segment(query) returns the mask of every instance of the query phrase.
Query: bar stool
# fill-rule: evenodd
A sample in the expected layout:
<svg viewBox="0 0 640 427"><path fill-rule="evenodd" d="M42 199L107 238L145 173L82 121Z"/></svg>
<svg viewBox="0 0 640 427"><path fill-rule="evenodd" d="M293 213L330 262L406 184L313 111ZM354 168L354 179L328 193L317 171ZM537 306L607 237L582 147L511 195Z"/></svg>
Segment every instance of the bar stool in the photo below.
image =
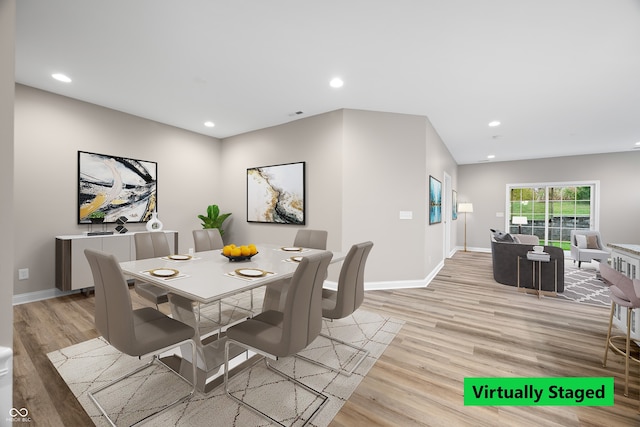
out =
<svg viewBox="0 0 640 427"><path fill-rule="evenodd" d="M609 348L625 357L625 388L624 395L628 397L629 365L630 359L640 364L640 359L631 355L630 349L631 339L630 335L631 327L632 310L640 307L640 279L632 279L615 270L607 264L600 263L601 276L603 280L609 287L611 300L612 300L607 338L605 345L605 351L603 361L603 367L606 367L607 357ZM615 336L611 336L613 317L616 304L627 309L626 336L619 335ZM613 340L625 339L625 350L623 351Z"/></svg>

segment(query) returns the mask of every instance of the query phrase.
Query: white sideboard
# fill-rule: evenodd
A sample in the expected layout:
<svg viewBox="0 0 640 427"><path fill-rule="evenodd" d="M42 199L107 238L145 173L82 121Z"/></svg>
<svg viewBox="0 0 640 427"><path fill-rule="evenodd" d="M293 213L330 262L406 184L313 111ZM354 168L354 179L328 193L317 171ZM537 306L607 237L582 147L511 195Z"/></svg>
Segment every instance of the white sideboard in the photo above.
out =
<svg viewBox="0 0 640 427"><path fill-rule="evenodd" d="M125 233L123 234L99 235L76 235L56 236L55 273L56 287L63 291L75 290L93 287L93 279L89 265L84 254L84 250L89 248L106 252L115 255L120 262L135 260L135 250L134 233ZM178 252L178 233L174 231L162 231L167 235L169 246L173 248L173 254Z"/></svg>
<svg viewBox="0 0 640 427"><path fill-rule="evenodd" d="M624 244L608 244L607 246L611 248L612 267L632 279L640 279L640 245ZM621 307L616 304L614 311L613 323L617 328L626 333L627 315L627 311L626 307ZM631 311L631 328L630 335L633 340L640 343L640 309L635 309Z"/></svg>

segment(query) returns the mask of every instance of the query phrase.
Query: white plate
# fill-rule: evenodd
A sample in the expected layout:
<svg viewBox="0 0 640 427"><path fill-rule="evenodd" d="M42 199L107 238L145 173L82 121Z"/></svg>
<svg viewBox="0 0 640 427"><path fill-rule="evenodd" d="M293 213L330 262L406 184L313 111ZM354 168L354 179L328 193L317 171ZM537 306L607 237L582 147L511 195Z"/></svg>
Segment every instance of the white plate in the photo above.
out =
<svg viewBox="0 0 640 427"><path fill-rule="evenodd" d="M150 270L149 273L154 276L161 277L172 277L178 274L179 272L178 270L172 269L153 269L155 270Z"/></svg>
<svg viewBox="0 0 640 427"><path fill-rule="evenodd" d="M284 247L280 249L284 250L282 251L288 251L299 252L303 249L299 247Z"/></svg>
<svg viewBox="0 0 640 427"><path fill-rule="evenodd" d="M303 258L302 256L294 256L290 258L292 261L296 262L300 262Z"/></svg>
<svg viewBox="0 0 640 427"><path fill-rule="evenodd" d="M171 255L167 258L174 260L188 260L192 258L190 255L181 255L177 254L175 255Z"/></svg>
<svg viewBox="0 0 640 427"><path fill-rule="evenodd" d="M265 273L264 271L257 269L238 269L234 271L236 272L235 273L242 276L251 277L262 277Z"/></svg>

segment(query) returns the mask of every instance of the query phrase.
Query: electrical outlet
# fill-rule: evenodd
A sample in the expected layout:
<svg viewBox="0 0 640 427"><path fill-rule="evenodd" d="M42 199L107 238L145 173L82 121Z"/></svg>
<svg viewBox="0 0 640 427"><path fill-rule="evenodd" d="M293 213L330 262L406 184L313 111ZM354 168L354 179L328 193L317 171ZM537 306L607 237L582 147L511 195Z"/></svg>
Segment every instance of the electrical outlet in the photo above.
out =
<svg viewBox="0 0 640 427"><path fill-rule="evenodd" d="M29 277L29 270L28 268L18 269L18 279L21 280L27 280Z"/></svg>

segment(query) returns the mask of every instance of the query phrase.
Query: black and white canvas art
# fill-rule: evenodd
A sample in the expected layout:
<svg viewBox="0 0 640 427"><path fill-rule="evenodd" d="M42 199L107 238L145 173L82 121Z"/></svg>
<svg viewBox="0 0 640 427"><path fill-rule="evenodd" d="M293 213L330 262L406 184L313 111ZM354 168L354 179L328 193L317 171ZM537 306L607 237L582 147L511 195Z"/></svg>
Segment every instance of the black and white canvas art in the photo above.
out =
<svg viewBox="0 0 640 427"><path fill-rule="evenodd" d="M247 169L247 222L273 223L305 225L305 162L294 163L259 167Z"/></svg>
<svg viewBox="0 0 640 427"><path fill-rule="evenodd" d="M91 213L100 212L104 213L104 223L115 223L120 217L126 217L128 222L145 222L151 218L151 214L157 207L157 162L139 160L122 157L79 151L78 156L78 223L89 223Z"/></svg>

